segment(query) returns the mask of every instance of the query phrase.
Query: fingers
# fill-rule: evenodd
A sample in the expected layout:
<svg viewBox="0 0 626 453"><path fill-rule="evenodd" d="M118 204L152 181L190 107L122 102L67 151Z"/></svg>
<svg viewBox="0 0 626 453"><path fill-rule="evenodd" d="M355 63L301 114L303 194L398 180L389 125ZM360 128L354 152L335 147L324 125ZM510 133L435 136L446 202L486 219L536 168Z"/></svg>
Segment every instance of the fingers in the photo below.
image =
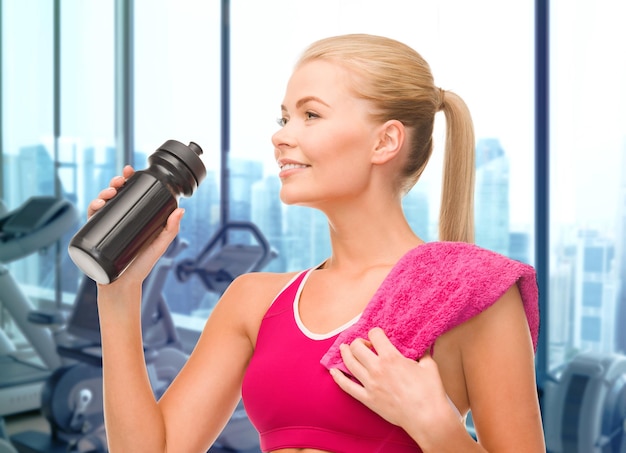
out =
<svg viewBox="0 0 626 453"><path fill-rule="evenodd" d="M109 185L112 187L118 188L124 185L125 183L135 172L134 167L127 165L123 167L122 176L116 176L112 178Z"/></svg>
<svg viewBox="0 0 626 453"><path fill-rule="evenodd" d="M420 367L425 368L431 368L438 369L437 363L435 361L432 357L431 352L427 350L420 358L416 361Z"/></svg>
<svg viewBox="0 0 626 453"><path fill-rule="evenodd" d="M379 327L373 327L368 333L368 337L374 349L378 354L387 353L392 353L397 350L391 342L383 330Z"/></svg>
<svg viewBox="0 0 626 453"><path fill-rule="evenodd" d="M127 178L118 175L112 178L109 184L110 187L113 188L119 189L121 187L125 184Z"/></svg>
<svg viewBox="0 0 626 453"><path fill-rule="evenodd" d="M180 230L180 225L184 212L184 208L177 208L169 216L165 227L161 233L157 236L153 242L152 247L154 250L155 255L152 259L155 261L165 252Z"/></svg>
<svg viewBox="0 0 626 453"><path fill-rule="evenodd" d="M109 187L102 190L98 195L98 197L90 202L87 208L87 217L90 217L105 205L107 201L114 197L118 191L134 173L134 169L129 164L123 168L123 176L116 176L112 178L109 184Z"/></svg>
<svg viewBox="0 0 626 453"><path fill-rule="evenodd" d="M172 237L172 239L177 235L180 229L180 223L184 214L185 210L182 208L177 208L172 212L168 218L165 229L166 234Z"/></svg>
<svg viewBox="0 0 626 453"><path fill-rule="evenodd" d="M350 345L344 344L340 345L340 350L343 362L352 375L359 381L362 382L369 380L369 376L379 374L381 366L381 361L379 356L382 350L389 349L390 344L393 353L394 348L387 338L382 329L376 329L376 332L370 331L369 336L370 340L359 338L355 339Z"/></svg>
<svg viewBox="0 0 626 453"><path fill-rule="evenodd" d="M364 401L367 397L367 392L365 388L360 384L349 377L338 369L334 368L329 370L332 378L335 382L342 390L356 399L360 401Z"/></svg>
<svg viewBox="0 0 626 453"><path fill-rule="evenodd" d="M134 173L135 172L133 167L129 165L126 165L123 169L123 173L122 171L123 176L125 179L129 179Z"/></svg>
<svg viewBox="0 0 626 453"><path fill-rule="evenodd" d="M377 363L377 359L380 354L393 353L393 351L397 351L393 345L389 340L382 329L375 327L368 332L368 340L361 338L357 338L349 345L345 344L340 346L341 355L344 362L353 375L358 378L360 373L366 369L371 369L375 367Z"/></svg>
<svg viewBox="0 0 626 453"><path fill-rule="evenodd" d="M369 354L374 355L375 353L359 339L358 339L349 344L340 344L340 351L344 364L353 376L359 380L361 380L366 376L369 362L371 363L367 356Z"/></svg>
<svg viewBox="0 0 626 453"><path fill-rule="evenodd" d="M170 215L167 220L165 227L150 245L148 255L152 255L148 259L155 262L165 252L180 230L180 223L184 212L184 208L176 208Z"/></svg>
<svg viewBox="0 0 626 453"><path fill-rule="evenodd" d="M109 187L104 189L98 194L98 198L95 199L90 202L87 208L87 216L90 217L96 212L103 207L108 200L114 197L117 193L117 189L113 187Z"/></svg>
<svg viewBox="0 0 626 453"><path fill-rule="evenodd" d="M340 350L343 362L352 375L361 382L367 381L370 376L377 376L385 372L385 369L403 361L406 357L400 352L381 328L375 327L368 332L368 340L360 338L356 339L348 345L346 344L340 346ZM430 351L426 351L423 356L415 361L424 367L429 367L435 364Z"/></svg>

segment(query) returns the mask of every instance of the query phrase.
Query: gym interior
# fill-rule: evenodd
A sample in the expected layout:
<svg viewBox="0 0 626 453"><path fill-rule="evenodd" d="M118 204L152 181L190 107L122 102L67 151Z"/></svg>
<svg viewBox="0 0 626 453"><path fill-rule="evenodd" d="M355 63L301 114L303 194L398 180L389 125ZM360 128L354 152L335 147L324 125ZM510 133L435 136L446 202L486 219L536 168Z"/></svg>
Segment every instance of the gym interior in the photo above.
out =
<svg viewBox="0 0 626 453"><path fill-rule="evenodd" d="M142 315L147 363L155 395L164 391L184 362L217 300L236 275L263 270L283 273L319 264L330 251L326 221L317 211L281 204L271 142L283 90L298 53L310 42L328 35L356 32L381 34L407 42L431 62L437 83L461 93L473 112L477 142L475 210L476 244L535 266L539 285L541 322L536 371L547 448L550 453L626 452L626 143L626 36L619 0L602 2L463 0L319 0L312 6L287 0L19 0L0 1L0 453L107 452L102 411L100 339L93 280L84 276L67 254L70 239L86 221L86 206L127 163L143 169L149 156L168 140L200 144L207 176L192 197L179 201L187 211L181 232L145 282ZM442 130L436 130L434 155L427 170L403 203L412 228L426 241L436 241ZM240 404L211 452L259 453L257 436Z"/></svg>

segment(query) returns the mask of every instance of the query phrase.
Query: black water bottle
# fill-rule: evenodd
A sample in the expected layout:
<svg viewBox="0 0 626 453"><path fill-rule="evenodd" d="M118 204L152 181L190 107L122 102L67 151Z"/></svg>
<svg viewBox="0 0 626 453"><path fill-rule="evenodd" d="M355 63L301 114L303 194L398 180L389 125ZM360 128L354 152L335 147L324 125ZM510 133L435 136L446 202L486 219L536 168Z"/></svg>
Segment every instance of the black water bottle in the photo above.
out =
<svg viewBox="0 0 626 453"><path fill-rule="evenodd" d="M74 263L87 275L98 283L107 284L118 278L142 249L160 233L166 224L167 218L178 207L178 201L181 196L190 197L206 175L206 169L200 158L203 150L193 141L187 146L175 140L168 140L148 158L149 167L134 173L116 195L94 214L74 236L69 243L68 252Z"/></svg>

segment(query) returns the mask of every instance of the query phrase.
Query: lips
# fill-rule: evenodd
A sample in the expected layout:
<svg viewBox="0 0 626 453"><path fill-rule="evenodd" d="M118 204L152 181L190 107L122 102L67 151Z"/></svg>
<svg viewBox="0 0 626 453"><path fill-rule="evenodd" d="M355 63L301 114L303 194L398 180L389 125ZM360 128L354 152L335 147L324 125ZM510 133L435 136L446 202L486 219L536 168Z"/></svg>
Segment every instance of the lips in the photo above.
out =
<svg viewBox="0 0 626 453"><path fill-rule="evenodd" d="M309 165L290 163L286 164L280 165L280 170L283 171L300 168L305 168Z"/></svg>

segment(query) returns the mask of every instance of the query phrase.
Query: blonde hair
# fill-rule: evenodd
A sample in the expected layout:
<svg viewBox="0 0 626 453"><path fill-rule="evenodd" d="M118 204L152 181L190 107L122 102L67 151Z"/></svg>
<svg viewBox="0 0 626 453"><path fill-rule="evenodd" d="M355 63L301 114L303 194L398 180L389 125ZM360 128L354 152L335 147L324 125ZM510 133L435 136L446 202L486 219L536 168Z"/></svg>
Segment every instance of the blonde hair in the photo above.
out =
<svg viewBox="0 0 626 453"><path fill-rule="evenodd" d="M400 121L411 131L409 151L399 181L399 189L405 193L409 191L420 177L432 153L434 119L437 111L443 111L446 121L446 131L442 195L439 224L439 240L474 242L474 221L473 204L475 161L475 148L473 125L469 111L463 100L454 93L442 90L435 85L429 65L415 50L400 42L384 37L362 34L349 34L319 40L307 48L298 61L296 66L318 59L329 60L341 64L356 75L354 90L356 96L371 101L374 108L372 116L375 121L384 122L393 119Z"/></svg>

